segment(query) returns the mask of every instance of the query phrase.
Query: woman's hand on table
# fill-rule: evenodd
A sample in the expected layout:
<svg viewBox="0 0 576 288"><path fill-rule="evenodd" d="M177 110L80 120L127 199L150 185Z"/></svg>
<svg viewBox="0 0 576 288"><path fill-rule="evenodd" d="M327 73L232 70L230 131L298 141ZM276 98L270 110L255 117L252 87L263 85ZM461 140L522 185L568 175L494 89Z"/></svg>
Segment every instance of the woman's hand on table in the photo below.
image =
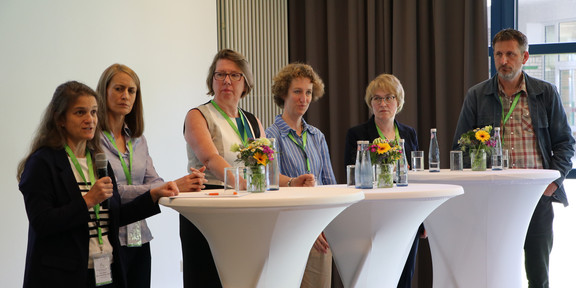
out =
<svg viewBox="0 0 576 288"><path fill-rule="evenodd" d="M315 178L313 174L304 174L292 179L291 186L296 187L314 187L316 184Z"/></svg>
<svg viewBox="0 0 576 288"><path fill-rule="evenodd" d="M166 197L177 196L179 193L178 187L174 181L169 181L171 182L167 182L161 186L151 189L150 193L153 201L155 203L162 197Z"/></svg>
<svg viewBox="0 0 576 288"><path fill-rule="evenodd" d="M191 173L174 181L178 187L179 191L186 192L198 192L205 188L204 184L207 182L204 171L207 170L205 166L198 169L190 168Z"/></svg>

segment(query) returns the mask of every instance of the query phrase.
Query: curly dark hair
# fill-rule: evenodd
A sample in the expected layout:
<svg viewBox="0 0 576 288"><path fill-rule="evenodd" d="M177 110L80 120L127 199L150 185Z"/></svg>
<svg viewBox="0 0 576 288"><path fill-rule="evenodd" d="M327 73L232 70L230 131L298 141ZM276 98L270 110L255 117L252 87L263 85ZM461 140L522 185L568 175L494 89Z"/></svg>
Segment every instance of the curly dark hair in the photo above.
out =
<svg viewBox="0 0 576 288"><path fill-rule="evenodd" d="M273 79L272 92L275 102L280 108L284 108L285 98L288 94L288 90L291 84L293 79L300 78L309 78L313 85L312 101L316 101L324 95L324 83L310 65L299 63L293 63L284 67Z"/></svg>

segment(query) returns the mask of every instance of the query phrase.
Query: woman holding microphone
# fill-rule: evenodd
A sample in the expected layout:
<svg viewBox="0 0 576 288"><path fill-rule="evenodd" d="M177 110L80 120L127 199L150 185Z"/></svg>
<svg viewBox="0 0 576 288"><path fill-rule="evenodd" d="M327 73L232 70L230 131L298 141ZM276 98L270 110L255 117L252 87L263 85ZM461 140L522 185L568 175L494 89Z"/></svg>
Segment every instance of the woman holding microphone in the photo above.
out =
<svg viewBox="0 0 576 288"><path fill-rule="evenodd" d="M56 90L33 140L30 152L21 162L18 169L19 188L23 195L29 222L28 245L23 288L48 286L69 287L125 287L118 241L119 227L161 212L157 202L159 198L178 195L178 188L172 181L147 191L129 203L121 203L113 171L108 164L108 177L96 178L93 160L96 153L101 153L99 136L97 95L91 88L78 82L72 81L60 85Z"/></svg>

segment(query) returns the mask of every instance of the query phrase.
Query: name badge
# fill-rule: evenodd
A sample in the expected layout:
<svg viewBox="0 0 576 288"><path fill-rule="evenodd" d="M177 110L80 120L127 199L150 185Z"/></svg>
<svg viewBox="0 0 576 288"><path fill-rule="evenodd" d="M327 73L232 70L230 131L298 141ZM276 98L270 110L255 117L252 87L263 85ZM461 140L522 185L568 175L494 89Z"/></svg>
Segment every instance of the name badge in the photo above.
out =
<svg viewBox="0 0 576 288"><path fill-rule="evenodd" d="M108 253L100 253L92 256L94 265L95 279L95 284L97 287L113 283L112 279L111 264L112 255Z"/></svg>
<svg viewBox="0 0 576 288"><path fill-rule="evenodd" d="M138 247L142 246L142 241L141 224L139 220L138 222L132 223L127 226L127 246L130 247Z"/></svg>

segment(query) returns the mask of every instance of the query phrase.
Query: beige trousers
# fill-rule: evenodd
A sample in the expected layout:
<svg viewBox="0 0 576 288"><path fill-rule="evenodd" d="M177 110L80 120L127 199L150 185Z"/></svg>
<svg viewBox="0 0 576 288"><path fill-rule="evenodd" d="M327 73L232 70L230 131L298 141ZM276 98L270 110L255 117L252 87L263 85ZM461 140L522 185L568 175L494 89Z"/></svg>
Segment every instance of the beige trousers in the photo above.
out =
<svg viewBox="0 0 576 288"><path fill-rule="evenodd" d="M319 252L314 248L312 248L309 254L308 262L307 262L303 278L301 285L301 288L331 288L332 266L332 253L330 249L328 249L328 253L324 254Z"/></svg>

